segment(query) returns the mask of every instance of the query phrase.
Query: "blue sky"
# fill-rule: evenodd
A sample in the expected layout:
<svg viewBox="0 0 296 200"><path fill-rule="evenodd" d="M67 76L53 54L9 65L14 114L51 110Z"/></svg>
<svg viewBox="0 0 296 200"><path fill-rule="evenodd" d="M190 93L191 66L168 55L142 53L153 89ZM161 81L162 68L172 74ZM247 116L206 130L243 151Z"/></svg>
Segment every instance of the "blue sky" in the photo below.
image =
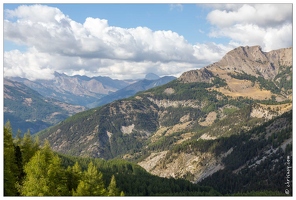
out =
<svg viewBox="0 0 296 200"><path fill-rule="evenodd" d="M119 79L144 77L146 73L154 72L161 76L168 75L173 75L177 76L186 71L203 67L219 60L230 50L238 46L245 46L260 45L265 51L292 46L292 4L194 4L189 4L42 4L37 6L33 4L4 4L4 76L18 76L32 79L41 78L45 79L52 78L55 71L72 75L78 74L82 75L95 76L101 75Z"/></svg>

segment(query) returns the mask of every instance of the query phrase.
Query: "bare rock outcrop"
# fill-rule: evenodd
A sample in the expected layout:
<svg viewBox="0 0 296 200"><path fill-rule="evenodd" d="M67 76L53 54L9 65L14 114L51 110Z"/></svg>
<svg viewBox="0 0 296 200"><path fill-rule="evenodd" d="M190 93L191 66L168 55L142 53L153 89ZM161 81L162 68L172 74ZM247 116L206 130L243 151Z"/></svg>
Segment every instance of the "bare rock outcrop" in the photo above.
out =
<svg viewBox="0 0 296 200"><path fill-rule="evenodd" d="M190 71L183 73L179 78L180 81L185 83L196 82L209 82L213 79L213 75L218 75L219 77L223 77L223 74L232 73L234 72L239 73L245 73L256 77L261 76L266 79L273 79L277 74L279 70L280 66L292 66L292 48L285 48L268 52L263 52L260 46L247 46L245 47L240 47L236 48L229 52L218 62L212 64L204 68ZM225 72L221 74L221 70ZM215 72L219 71L219 73Z"/></svg>

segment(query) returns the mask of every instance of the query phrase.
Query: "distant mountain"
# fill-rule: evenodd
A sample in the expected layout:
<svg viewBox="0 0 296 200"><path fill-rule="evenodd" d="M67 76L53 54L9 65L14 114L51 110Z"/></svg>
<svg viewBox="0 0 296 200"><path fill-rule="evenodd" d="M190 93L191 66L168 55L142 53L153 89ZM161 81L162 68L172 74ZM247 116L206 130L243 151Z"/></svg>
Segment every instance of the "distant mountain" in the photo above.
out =
<svg viewBox="0 0 296 200"><path fill-rule="evenodd" d="M91 77L77 75L73 76L69 76L55 72L54 75L54 79L50 80L38 80L32 81L24 78L14 77L9 78L10 80L17 81L22 83L46 97L53 98L66 103L77 105L85 106L96 101L102 97L118 90L125 87L135 81L129 81L115 80L108 77L103 77L99 76L90 78Z"/></svg>
<svg viewBox="0 0 296 200"><path fill-rule="evenodd" d="M69 76L56 72L54 74L54 79L50 80L39 80L39 79L32 81L25 78L15 77L8 77L8 79L22 83L41 94L45 97L56 99L63 102L75 105L79 105L90 108L103 105L118 99L130 97L140 91L146 90L166 83L176 78L175 77L167 76L161 78L155 74L151 73L147 74L144 79L140 80L118 80L100 76L96 77L81 76L79 75Z"/></svg>
<svg viewBox="0 0 296 200"><path fill-rule="evenodd" d="M29 129L32 134L44 129L57 123L65 119L74 114L85 110L85 107L74 105L67 104L56 100L44 97L34 90L21 83L9 80L10 79L4 79L4 124L9 120L13 128L20 129L23 134ZM14 130L14 134L15 132L18 130Z"/></svg>
<svg viewBox="0 0 296 200"><path fill-rule="evenodd" d="M145 77L145 79L150 80L156 80L161 78L157 75L153 73L148 73Z"/></svg>
<svg viewBox="0 0 296 200"><path fill-rule="evenodd" d="M138 81L124 88L103 97L96 102L87 106L91 108L104 105L113 101L120 99L127 98L134 95L138 92L147 90L154 87L160 86L169 82L177 78L170 76L165 76L161 78L157 76L157 79L150 79L152 78L156 78L156 75L152 77L149 75L147 75L149 79L146 78L143 80Z"/></svg>
<svg viewBox="0 0 296 200"><path fill-rule="evenodd" d="M223 194L229 194L242 191L257 191L261 189L279 190L283 188L283 182L278 179L286 172L284 161L292 153L292 122L291 118L292 102L292 48L280 49L264 53L259 46L237 48L229 52L219 61L203 68L183 73L179 78L161 86L141 92L127 99L123 99L77 114L58 124L43 131L38 134L41 140L48 139L54 151L80 156L100 157L105 159L120 158L126 159L137 163L152 174L162 177L184 178L193 182L206 181L205 185L210 185L214 187L216 182L223 186ZM256 170L265 174L264 179ZM262 181L255 177L260 176Z"/></svg>

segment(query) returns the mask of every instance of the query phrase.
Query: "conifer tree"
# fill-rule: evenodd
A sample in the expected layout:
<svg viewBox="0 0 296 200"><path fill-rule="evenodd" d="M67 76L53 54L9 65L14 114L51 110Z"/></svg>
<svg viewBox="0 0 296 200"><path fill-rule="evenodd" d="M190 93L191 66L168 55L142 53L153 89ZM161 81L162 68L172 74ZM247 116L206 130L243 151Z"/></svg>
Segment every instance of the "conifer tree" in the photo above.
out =
<svg viewBox="0 0 296 200"><path fill-rule="evenodd" d="M119 194L119 192L117 188L116 187L116 182L115 177L113 174L110 182L110 183L108 187L108 196L118 196Z"/></svg>
<svg viewBox="0 0 296 200"><path fill-rule="evenodd" d="M76 190L76 191L73 192L73 196L106 196L107 194L104 184L103 179L103 174L97 170L97 169L91 161L88 166L88 167L87 171L84 171L84 172Z"/></svg>
<svg viewBox="0 0 296 200"><path fill-rule="evenodd" d="M33 157L35 153L38 149L37 147L36 149L36 144L34 144L34 142L33 138L32 138L29 130L25 133L21 143L21 148L23 163L24 165L29 162L29 160Z"/></svg>
<svg viewBox="0 0 296 200"><path fill-rule="evenodd" d="M122 190L120 193L120 196L125 196L124 192Z"/></svg>
<svg viewBox="0 0 296 200"><path fill-rule="evenodd" d="M96 196L94 195L93 195L91 191L91 187L90 184L87 183L82 180L81 180L78 185L77 188L77 190L75 191L73 191L73 196Z"/></svg>
<svg viewBox="0 0 296 200"><path fill-rule="evenodd" d="M25 166L24 169L26 176L24 180L23 185L21 189L21 194L25 196L59 196L70 195L67 187L65 173L61 166L61 161L59 157L53 153L51 149L48 141L46 141L42 149L36 152L35 154Z"/></svg>
<svg viewBox="0 0 296 200"><path fill-rule="evenodd" d="M77 189L78 184L80 180L82 177L82 170L79 164L78 163L77 161L71 168L69 165L66 171L67 181L68 190L72 192L72 194L74 190Z"/></svg>
<svg viewBox="0 0 296 200"><path fill-rule="evenodd" d="M15 160L15 150L13 142L12 131L9 120L5 125L4 130L4 136L3 140L4 144L4 171L4 195L7 196L13 196L17 195L17 190L15 186L16 182L16 176L17 166Z"/></svg>
<svg viewBox="0 0 296 200"><path fill-rule="evenodd" d="M15 146L15 161L17 168L15 172L16 176L16 187L18 191L17 195L19 196L20 195L19 190L22 184L25 174L23 167L22 156L22 154L19 146Z"/></svg>
<svg viewBox="0 0 296 200"><path fill-rule="evenodd" d="M16 146L20 146L22 141L21 132L21 131L22 130L18 129L17 133L14 139L14 143Z"/></svg>

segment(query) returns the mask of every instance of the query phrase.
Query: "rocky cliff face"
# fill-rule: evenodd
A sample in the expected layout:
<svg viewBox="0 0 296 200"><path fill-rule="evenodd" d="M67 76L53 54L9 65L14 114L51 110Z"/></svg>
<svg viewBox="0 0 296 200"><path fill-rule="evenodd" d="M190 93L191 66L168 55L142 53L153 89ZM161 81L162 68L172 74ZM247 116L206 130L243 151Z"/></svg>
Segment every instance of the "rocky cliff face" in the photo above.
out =
<svg viewBox="0 0 296 200"><path fill-rule="evenodd" d="M223 78L229 73L244 73L258 77L261 76L266 79L273 79L279 72L281 66L292 66L292 48L287 48L265 52L262 51L260 46L253 46L251 47L247 46L245 47L239 47L229 52L218 62L212 64L204 68L183 73L179 78L180 81L185 82L209 82L213 74Z"/></svg>
<svg viewBox="0 0 296 200"><path fill-rule="evenodd" d="M278 73L281 66L292 66L292 49L290 48L282 49L274 51L268 52L263 52L260 46L256 46L250 47L246 47L239 47L231 51L224 56L222 60L207 68L211 69L216 67L220 67L227 71L239 73L246 73L250 75L256 76L261 76L266 79L273 79Z"/></svg>

